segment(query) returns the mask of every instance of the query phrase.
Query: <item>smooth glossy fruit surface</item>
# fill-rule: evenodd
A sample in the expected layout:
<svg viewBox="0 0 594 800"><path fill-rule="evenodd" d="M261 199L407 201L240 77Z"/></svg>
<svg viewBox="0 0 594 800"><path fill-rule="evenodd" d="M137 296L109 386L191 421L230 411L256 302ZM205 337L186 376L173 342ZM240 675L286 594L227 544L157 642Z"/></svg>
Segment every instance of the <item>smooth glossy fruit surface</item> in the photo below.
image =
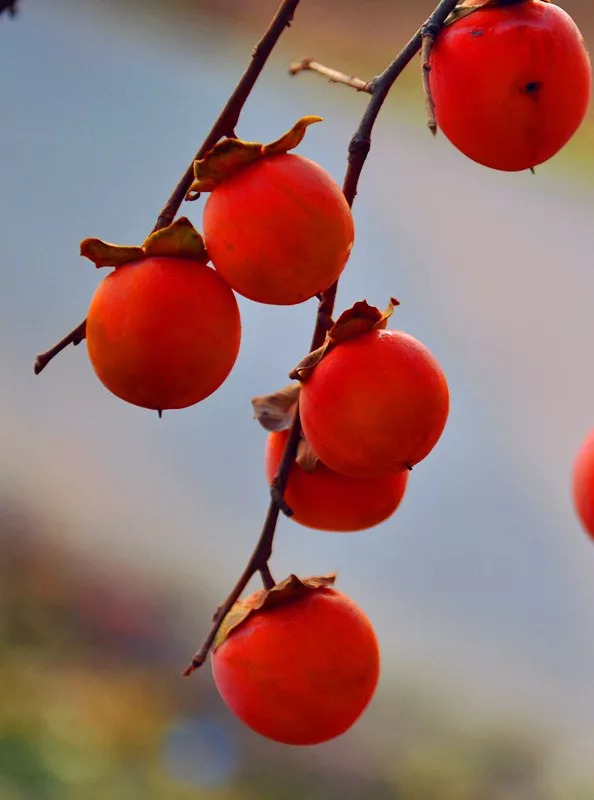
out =
<svg viewBox="0 0 594 800"><path fill-rule="evenodd" d="M446 379L437 361L427 348L412 336L399 331L375 330L339 344L325 356L302 386L299 404L304 435L321 461L336 472L358 478L375 477L406 469L424 459L437 442L445 426L449 409L449 395Z"/></svg>
<svg viewBox="0 0 594 800"><path fill-rule="evenodd" d="M231 632L228 637L212 654L212 666L215 683L225 703L247 725L262 735L279 742L298 745L316 744L336 737L352 726L368 704L374 692L379 677L379 651L376 637L370 622L357 605L344 594L330 588L313 591L288 603L257 611Z"/></svg>
<svg viewBox="0 0 594 800"><path fill-rule="evenodd" d="M307 472L297 464L293 464L283 498L293 511L292 519L307 527L322 530L342 532L363 530L378 524L392 515L402 500L408 480L408 470L372 479L358 479L339 474L319 461L313 472ZM267 481L271 483L277 472L288 436L288 430L268 434L265 458Z"/></svg>
<svg viewBox="0 0 594 800"><path fill-rule="evenodd" d="M534 167L550 158L562 148L575 132L585 116L590 96L591 71L589 57L579 30L569 15L558 6L538 0L527 1L478 10L444 28L437 37L430 59L430 81L438 126L452 143L468 157L486 166L502 170L515 171Z"/></svg>
<svg viewBox="0 0 594 800"><path fill-rule="evenodd" d="M203 220L204 236L209 255L216 269L229 285L241 295L262 303L288 305L302 302L325 290L338 278L346 263L353 245L354 229L350 209L339 187L327 172L314 162L294 154L283 154L264 158L241 169L218 185L209 196L205 206Z"/></svg>
<svg viewBox="0 0 594 800"><path fill-rule="evenodd" d="M585 439L577 455L574 465L572 479L572 492L575 509L582 524L589 535L594 538L594 430L592 430Z"/></svg>
<svg viewBox="0 0 594 800"><path fill-rule="evenodd" d="M98 377L111 392L130 403L156 410L182 408L202 400L216 390L229 374L238 354L241 330L238 306L232 291L212 268L188 259L156 257L118 267L99 284L89 308L86 337L90 360Z"/></svg>

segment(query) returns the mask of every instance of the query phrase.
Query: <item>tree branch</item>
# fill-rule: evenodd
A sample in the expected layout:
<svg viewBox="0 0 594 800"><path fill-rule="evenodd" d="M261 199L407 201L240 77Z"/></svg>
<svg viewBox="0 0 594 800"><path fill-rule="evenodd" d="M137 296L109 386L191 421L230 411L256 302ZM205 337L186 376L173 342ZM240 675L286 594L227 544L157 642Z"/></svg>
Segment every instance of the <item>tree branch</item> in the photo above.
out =
<svg viewBox="0 0 594 800"><path fill-rule="evenodd" d="M244 571L228 597L217 610L210 630L205 640L182 674L187 677L205 662L222 622L253 576L258 570L262 575L265 587L269 589L267 565L271 555L273 542L283 496L296 455L301 432L300 416L297 409L279 467L271 489L271 497L266 518L258 541ZM421 47L421 31L429 27L437 33L458 0L442 0L424 25L417 32L389 66L372 83L371 97L360 124L351 140L348 150L348 163L342 189L349 206L353 204L357 191L358 181L371 146L371 133L377 117L390 89L397 78ZM328 320L332 317L338 284L337 280L321 297L318 306L314 331L309 350L314 351L324 343L328 326Z"/></svg>
<svg viewBox="0 0 594 800"><path fill-rule="evenodd" d="M154 231L167 227L173 220L194 178L193 167L194 161L201 159L223 136L232 136L243 108L258 78L281 34L290 24L300 0L283 0L264 35L254 48L250 62L209 133L192 160L161 211L153 228ZM86 328L86 319L54 346L36 357L34 364L34 374L39 374L53 358L70 344L76 345L85 338Z"/></svg>

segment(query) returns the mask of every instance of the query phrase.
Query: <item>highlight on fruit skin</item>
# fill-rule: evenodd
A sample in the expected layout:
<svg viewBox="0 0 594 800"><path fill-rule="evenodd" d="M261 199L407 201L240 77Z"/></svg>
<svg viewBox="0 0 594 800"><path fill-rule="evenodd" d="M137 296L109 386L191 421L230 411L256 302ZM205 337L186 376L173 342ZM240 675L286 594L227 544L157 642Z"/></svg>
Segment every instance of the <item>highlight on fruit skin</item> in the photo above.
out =
<svg viewBox="0 0 594 800"><path fill-rule="evenodd" d="M350 598L329 586L333 579L308 579L314 582L312 588L307 588L307 582L292 576L269 592L258 592L245 600L239 601L228 617L250 606L255 608L215 646L211 658L214 682L224 702L241 721L258 733L274 741L295 745L313 745L335 738L350 728L366 708L375 690L379 675L379 650L376 636L369 621L362 611ZM263 595L269 595L270 605L260 607ZM279 592L288 592L288 596L274 597Z"/></svg>
<svg viewBox="0 0 594 800"><path fill-rule="evenodd" d="M585 116L590 96L591 66L587 50L579 30L570 16L556 5L542 0L524 0L511 4L492 2L443 28L437 37L431 53L429 78L438 126L452 143L469 158L488 167L506 171L515 171L533 168L554 156L573 136Z"/></svg>
<svg viewBox="0 0 594 800"><path fill-rule="evenodd" d="M588 434L581 445L574 462L571 484L572 495L575 511L583 527L590 537L594 538L594 428Z"/></svg>
<svg viewBox="0 0 594 800"><path fill-rule="evenodd" d="M443 433L449 410L449 393L446 379L437 360L423 344L413 337L401 331L375 329L336 344L322 359L302 383L299 402L301 421L305 437L321 461L334 471L356 478L373 478L411 468L429 454Z"/></svg>
<svg viewBox="0 0 594 800"><path fill-rule="evenodd" d="M154 410L175 409L191 406L213 393L224 381L234 365L240 346L241 326L238 306L232 291L214 269L197 260L165 256L152 257L119 266L100 283L92 299L88 314L86 334L89 359L99 379L113 394L130 403Z"/></svg>
<svg viewBox="0 0 594 800"><path fill-rule="evenodd" d="M358 479L342 475L330 469L319 461L312 471L306 471L297 462L291 469L283 498L293 513L291 519L300 524L314 529L338 532L360 531L374 526L389 518L398 508L406 490L409 473L404 471L368 479ZM283 430L270 433L267 440L265 456L266 477L270 485L278 470L289 433Z"/></svg>

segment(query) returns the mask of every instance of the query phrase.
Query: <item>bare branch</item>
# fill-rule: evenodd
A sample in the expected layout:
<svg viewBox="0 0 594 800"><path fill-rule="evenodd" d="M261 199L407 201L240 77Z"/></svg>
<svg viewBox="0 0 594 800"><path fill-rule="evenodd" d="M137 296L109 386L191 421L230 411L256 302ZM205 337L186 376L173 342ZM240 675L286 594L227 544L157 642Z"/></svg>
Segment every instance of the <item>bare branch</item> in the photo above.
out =
<svg viewBox="0 0 594 800"><path fill-rule="evenodd" d="M265 570L272 552L272 547L277 523L289 475L297 454L297 449L301 433L300 415L297 408L281 461L271 489L271 498L265 522L259 539L247 565L239 580L225 601L217 610L209 634L182 675L189 676L205 662L222 622L257 570L262 574L264 585L268 588L268 574ZM343 193L351 207L357 192L358 181L371 145L371 134L375 121L391 87L397 78L421 47L421 30L429 27L437 32L458 0L442 0L426 23L414 36L383 73L373 81L371 97L360 124L349 145L347 168L343 184ZM328 320L332 318L338 284L338 280L321 295L317 311L315 327L310 346L310 352L323 345L328 328Z"/></svg>

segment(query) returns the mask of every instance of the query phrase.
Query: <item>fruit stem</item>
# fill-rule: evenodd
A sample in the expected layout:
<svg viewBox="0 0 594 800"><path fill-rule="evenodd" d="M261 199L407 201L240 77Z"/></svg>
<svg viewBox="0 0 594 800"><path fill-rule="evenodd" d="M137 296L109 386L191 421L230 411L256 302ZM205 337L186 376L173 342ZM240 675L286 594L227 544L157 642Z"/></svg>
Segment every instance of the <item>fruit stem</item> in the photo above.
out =
<svg viewBox="0 0 594 800"><path fill-rule="evenodd" d="M290 24L300 0L283 0L265 33L253 50L250 62L207 136L192 160L161 211L153 228L154 232L170 225L173 221L194 179L193 165L195 160L200 160L222 137L235 135L235 131L242 109L280 36ZM77 345L86 336L86 319L52 347L36 357L34 364L34 374L39 374L51 360L70 344ZM0 12L14 4L0 0Z"/></svg>

